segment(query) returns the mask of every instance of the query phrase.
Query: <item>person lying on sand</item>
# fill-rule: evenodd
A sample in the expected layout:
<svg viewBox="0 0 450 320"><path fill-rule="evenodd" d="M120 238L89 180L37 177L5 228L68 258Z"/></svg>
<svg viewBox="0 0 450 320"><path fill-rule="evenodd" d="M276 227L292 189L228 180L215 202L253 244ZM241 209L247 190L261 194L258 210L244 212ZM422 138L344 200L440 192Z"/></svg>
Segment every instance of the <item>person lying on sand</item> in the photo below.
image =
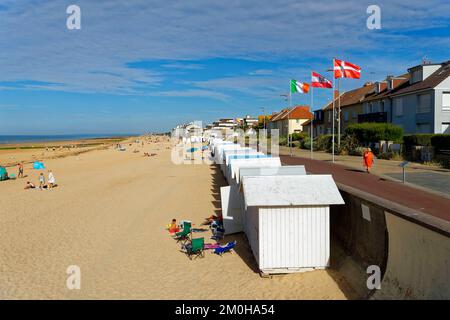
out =
<svg viewBox="0 0 450 320"><path fill-rule="evenodd" d="M37 187L31 182L29 180L26 184L25 188L24 188L25 190L29 189L33 189Z"/></svg>
<svg viewBox="0 0 450 320"><path fill-rule="evenodd" d="M204 225L210 225L210 224L218 219L218 217L214 215L210 215L212 216L205 218L205 221L201 224Z"/></svg>

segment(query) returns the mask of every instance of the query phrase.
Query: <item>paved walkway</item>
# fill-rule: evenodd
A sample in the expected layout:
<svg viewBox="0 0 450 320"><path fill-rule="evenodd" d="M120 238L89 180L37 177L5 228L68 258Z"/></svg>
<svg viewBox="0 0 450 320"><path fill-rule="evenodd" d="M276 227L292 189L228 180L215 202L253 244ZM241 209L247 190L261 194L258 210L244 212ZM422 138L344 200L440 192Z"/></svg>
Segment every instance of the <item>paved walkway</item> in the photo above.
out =
<svg viewBox="0 0 450 320"><path fill-rule="evenodd" d="M356 169L338 164L333 164L329 162L298 157L280 156L283 164L292 165L305 165L307 172L318 174L331 174L336 182L346 185L385 199L415 210L423 212L446 221L450 221L450 199L439 195L414 188L392 180L387 180L373 174L368 174L360 169Z"/></svg>
<svg viewBox="0 0 450 320"><path fill-rule="evenodd" d="M436 166L417 163L410 163L406 170L406 182L412 186L416 186L423 189L427 189L432 192L437 192L450 199L450 170ZM401 167L399 166L402 161L376 159L371 172L376 175L384 179L402 181L403 176ZM363 170L362 161L362 157L354 156L335 156L335 163L359 170ZM332 154L319 151L315 151L313 155L314 159L332 163ZM294 156L310 158L310 151L293 147L292 151ZM291 154L288 147L280 147L280 154L285 155Z"/></svg>

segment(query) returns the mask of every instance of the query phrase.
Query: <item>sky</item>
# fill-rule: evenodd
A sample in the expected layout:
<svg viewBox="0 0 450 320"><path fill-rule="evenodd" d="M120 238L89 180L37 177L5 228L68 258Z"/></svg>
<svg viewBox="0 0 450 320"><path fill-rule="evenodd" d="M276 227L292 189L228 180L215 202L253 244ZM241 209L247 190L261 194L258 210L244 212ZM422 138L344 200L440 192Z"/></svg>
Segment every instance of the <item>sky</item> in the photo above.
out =
<svg viewBox="0 0 450 320"><path fill-rule="evenodd" d="M206 0L175 1L171 0L98 0L94 1L76 0L1 0L0 8L0 135L19 134L139 133L168 131L178 124L198 120L209 123L219 118L271 113L286 107L287 103L281 95L288 92L290 79L309 82L311 70L331 78L332 57L352 62L362 67L361 80L345 79L341 80L341 91L350 90L370 81L384 80L387 75L401 75L410 67L420 64L424 57L436 63L450 60L450 4L449 0L369 1L353 0L331 1L252 0L230 1ZM74 4L81 8L81 30L69 30L66 25L68 6ZM381 10L381 30L367 29L368 5L377 4ZM313 110L323 107L331 97L331 90L317 89L314 93ZM310 95L295 94L292 103L310 105Z"/></svg>

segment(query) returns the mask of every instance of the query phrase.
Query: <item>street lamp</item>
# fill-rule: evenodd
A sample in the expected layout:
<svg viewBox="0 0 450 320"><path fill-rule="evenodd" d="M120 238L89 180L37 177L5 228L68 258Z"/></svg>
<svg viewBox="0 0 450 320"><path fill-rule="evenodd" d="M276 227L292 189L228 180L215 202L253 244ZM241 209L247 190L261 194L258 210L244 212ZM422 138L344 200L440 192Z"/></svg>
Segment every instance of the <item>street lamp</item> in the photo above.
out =
<svg viewBox="0 0 450 320"><path fill-rule="evenodd" d="M261 107L260 109L262 110L263 114L263 128L266 129L266 120L265 122L266 118L265 111L265 107Z"/></svg>
<svg viewBox="0 0 450 320"><path fill-rule="evenodd" d="M288 115L287 132L287 142L289 146L290 150L290 155L292 158L292 149L291 136L289 130L290 120L291 106L291 95L289 94L283 94L279 95L285 97L285 101L289 101L288 104Z"/></svg>

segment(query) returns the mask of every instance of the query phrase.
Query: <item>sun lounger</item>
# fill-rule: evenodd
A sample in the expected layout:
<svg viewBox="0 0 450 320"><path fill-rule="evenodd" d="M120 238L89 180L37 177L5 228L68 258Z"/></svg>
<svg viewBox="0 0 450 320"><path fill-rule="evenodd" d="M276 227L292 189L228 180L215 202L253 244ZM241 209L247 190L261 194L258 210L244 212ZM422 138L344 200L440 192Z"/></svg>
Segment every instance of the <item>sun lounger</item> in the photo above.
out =
<svg viewBox="0 0 450 320"><path fill-rule="evenodd" d="M227 243L225 246L221 246L221 247L214 249L213 253L217 254L221 256L225 253L228 252L232 253L231 252L231 251L235 246L237 242L236 239L235 241Z"/></svg>

